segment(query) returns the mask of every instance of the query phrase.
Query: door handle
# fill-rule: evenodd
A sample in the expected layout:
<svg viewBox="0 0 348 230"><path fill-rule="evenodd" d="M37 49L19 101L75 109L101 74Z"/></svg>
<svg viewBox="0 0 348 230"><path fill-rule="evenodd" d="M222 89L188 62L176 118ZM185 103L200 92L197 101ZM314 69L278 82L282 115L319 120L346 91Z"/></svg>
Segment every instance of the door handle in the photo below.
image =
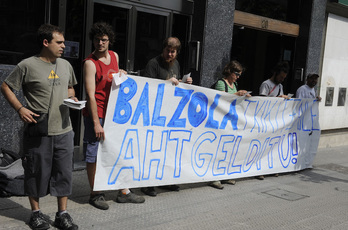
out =
<svg viewBox="0 0 348 230"><path fill-rule="evenodd" d="M136 75L138 75L139 77L140 71L135 71L127 70L127 74Z"/></svg>

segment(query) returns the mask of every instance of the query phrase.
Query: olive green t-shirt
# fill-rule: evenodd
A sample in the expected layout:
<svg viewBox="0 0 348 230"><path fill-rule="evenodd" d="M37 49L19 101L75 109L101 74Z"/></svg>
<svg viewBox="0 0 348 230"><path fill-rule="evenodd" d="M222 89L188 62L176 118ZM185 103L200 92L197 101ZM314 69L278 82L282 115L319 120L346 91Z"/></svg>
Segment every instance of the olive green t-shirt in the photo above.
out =
<svg viewBox="0 0 348 230"><path fill-rule="evenodd" d="M27 108L35 112L41 112L46 113L49 109L48 130L48 135L59 135L67 132L72 129L69 113L69 108L62 103L64 99L68 98L68 87L71 87L77 84L76 78L72 67L68 61L58 58L54 64L42 61L37 55L24 60L19 63L5 81L11 88L17 91L22 90L27 104Z"/></svg>
<svg viewBox="0 0 348 230"><path fill-rule="evenodd" d="M177 79L181 79L180 72L180 65L178 61L174 59L174 62L172 66L165 66L165 62L161 55L158 55L158 56L152 59L147 63L144 74L145 77L160 79L167 80L173 77Z"/></svg>

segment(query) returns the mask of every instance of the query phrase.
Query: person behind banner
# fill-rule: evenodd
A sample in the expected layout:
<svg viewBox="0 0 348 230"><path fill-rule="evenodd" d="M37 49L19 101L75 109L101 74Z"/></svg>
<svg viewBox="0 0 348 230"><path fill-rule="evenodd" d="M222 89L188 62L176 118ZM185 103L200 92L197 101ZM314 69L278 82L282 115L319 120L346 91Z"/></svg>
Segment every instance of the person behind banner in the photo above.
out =
<svg viewBox="0 0 348 230"><path fill-rule="evenodd" d="M223 77L216 82L214 86L216 90L222 91L239 96L252 96L245 90L237 90L237 80L241 77L242 73L244 70L243 66L237 61L233 60L227 64L224 68L222 73ZM237 181L230 179L226 180L218 181L213 181L208 184L210 186L218 189L222 189L224 188L223 183L228 184L235 185ZM227 92L226 90L227 87Z"/></svg>
<svg viewBox="0 0 348 230"><path fill-rule="evenodd" d="M169 37L163 41L162 48L162 53L148 62L145 69L144 76L146 77L159 79L171 81L173 85L177 85L181 82L180 77L180 66L178 60L177 62L177 57L180 52L181 47L181 43L179 39L175 37ZM151 196L157 196L157 192L156 192L154 187L147 187L145 188L141 188L141 191L145 194ZM179 186L175 185L161 186L160 187L171 191L179 191ZM186 81L183 83L192 84L192 77L187 77Z"/></svg>
<svg viewBox="0 0 348 230"><path fill-rule="evenodd" d="M146 66L144 74L145 77L167 80L171 81L174 85L178 85L181 80L180 71L180 65L178 61L177 62L177 57L180 52L181 47L181 43L179 39L175 37L170 37L165 39L162 45L162 53L149 61ZM192 84L192 78L188 77L184 83Z"/></svg>
<svg viewBox="0 0 348 230"><path fill-rule="evenodd" d="M285 80L289 71L289 66L288 62L279 62L273 69L272 73L273 72L271 77L262 83L259 89L259 95L261 96L274 97L281 97L286 99L290 98L286 95L284 95L282 82Z"/></svg>
<svg viewBox="0 0 348 230"><path fill-rule="evenodd" d="M88 36L92 41L94 46L94 50L84 61L83 69L84 81L86 92L86 107L83 111L85 131L84 129L83 147L83 151L86 163L87 174L91 190L90 195L89 204L99 209L106 210L110 207L105 200L105 194L101 192L93 191L96 169L96 162L99 142L105 138L104 128L103 127L105 119L107 106L112 83L113 73L117 73L120 71L127 73L123 70L119 70L118 61L119 63L119 58L116 52L109 50L109 45L113 44L115 37L112 27L110 25L103 22L94 23ZM116 200L119 203L142 203L145 201L144 197L134 194L127 188L126 188L119 191Z"/></svg>
<svg viewBox="0 0 348 230"><path fill-rule="evenodd" d="M317 85L319 76L318 74L308 74L307 78L306 79L306 84L303 85L297 89L296 94L296 98L315 98L319 101L321 101L321 97L320 96L316 96L316 92L314 88Z"/></svg>
<svg viewBox="0 0 348 230"><path fill-rule="evenodd" d="M1 85L1 91L10 104L16 111L21 119L25 124L23 140L23 147L24 153L22 160L25 175L24 182L25 191L28 196L32 212L28 223L31 229L50 229L49 219L41 213L39 203L40 198L50 194L57 197L58 211L55 216L54 226L60 229L74 230L78 228L67 211L67 203L68 197L72 192L72 172L74 144L74 135L69 114L69 108L63 104L64 99L71 98L78 102L73 86L77 84L76 78L72 67L69 62L61 58L65 47L63 31L59 27L48 24L40 25L36 36L40 47L40 54L22 60ZM27 106L21 104L12 90L22 90L27 103Z"/></svg>
<svg viewBox="0 0 348 230"><path fill-rule="evenodd" d="M286 78L289 71L289 66L288 62L284 61L285 62L279 62L273 69L271 78L270 78L262 83L259 89L259 94L260 96L273 97L279 97L287 99L291 98L286 95L284 95L283 89L283 85L281 84L285 79ZM264 180L264 175L260 175L255 177L255 178L260 180ZM274 176L278 177L278 174L274 174Z"/></svg>
<svg viewBox="0 0 348 230"><path fill-rule="evenodd" d="M237 81L241 75L243 71L244 70L242 66L238 61L234 60L233 60L225 66L223 71L222 73L223 77L217 81L214 88L217 90L226 92L225 91L226 87L227 84L227 93L232 94L239 96L252 96L245 90L238 90L237 87Z"/></svg>

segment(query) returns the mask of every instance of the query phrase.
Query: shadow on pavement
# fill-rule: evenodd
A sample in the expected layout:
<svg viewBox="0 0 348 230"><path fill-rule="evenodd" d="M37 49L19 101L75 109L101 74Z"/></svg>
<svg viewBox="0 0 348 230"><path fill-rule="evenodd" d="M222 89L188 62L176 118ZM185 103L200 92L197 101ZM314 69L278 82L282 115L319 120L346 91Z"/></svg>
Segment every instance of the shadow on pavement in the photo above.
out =
<svg viewBox="0 0 348 230"><path fill-rule="evenodd" d="M308 169L298 172L300 175L300 180L305 181L307 181L315 183L321 183L319 184L326 182L339 182L348 183L348 180L337 178L339 177L334 177L326 175L323 174L328 174L326 169L319 168L319 166L318 166L313 169Z"/></svg>

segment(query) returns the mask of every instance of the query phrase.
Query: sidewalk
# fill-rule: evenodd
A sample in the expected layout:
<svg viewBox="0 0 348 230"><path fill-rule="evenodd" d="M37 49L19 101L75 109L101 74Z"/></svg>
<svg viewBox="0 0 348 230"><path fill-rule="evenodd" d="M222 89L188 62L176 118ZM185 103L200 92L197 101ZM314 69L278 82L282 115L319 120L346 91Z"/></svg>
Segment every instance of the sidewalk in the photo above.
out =
<svg viewBox="0 0 348 230"><path fill-rule="evenodd" d="M320 148L316 157L313 169L298 172L282 174L277 177L267 177L262 181L251 178L238 180L236 185L226 185L222 191L210 187L203 183L181 185L180 192L169 192L158 189L159 193L157 197L147 197L144 204L119 204L115 202L116 191L107 192L106 197L111 209L104 211L96 209L88 204L89 192L87 178L85 170L75 171L74 176L73 194L70 198L68 205L69 212L80 229L174 229L201 229L205 230L218 229L263 229L286 229L291 230L326 229L344 230L348 229L348 146L330 148ZM27 197L12 197L10 198L0 198L0 229L30 229L26 224L31 212ZM47 196L41 200L41 210L53 220L56 210L56 201L54 197ZM136 194L141 194L140 189L135 189Z"/></svg>

